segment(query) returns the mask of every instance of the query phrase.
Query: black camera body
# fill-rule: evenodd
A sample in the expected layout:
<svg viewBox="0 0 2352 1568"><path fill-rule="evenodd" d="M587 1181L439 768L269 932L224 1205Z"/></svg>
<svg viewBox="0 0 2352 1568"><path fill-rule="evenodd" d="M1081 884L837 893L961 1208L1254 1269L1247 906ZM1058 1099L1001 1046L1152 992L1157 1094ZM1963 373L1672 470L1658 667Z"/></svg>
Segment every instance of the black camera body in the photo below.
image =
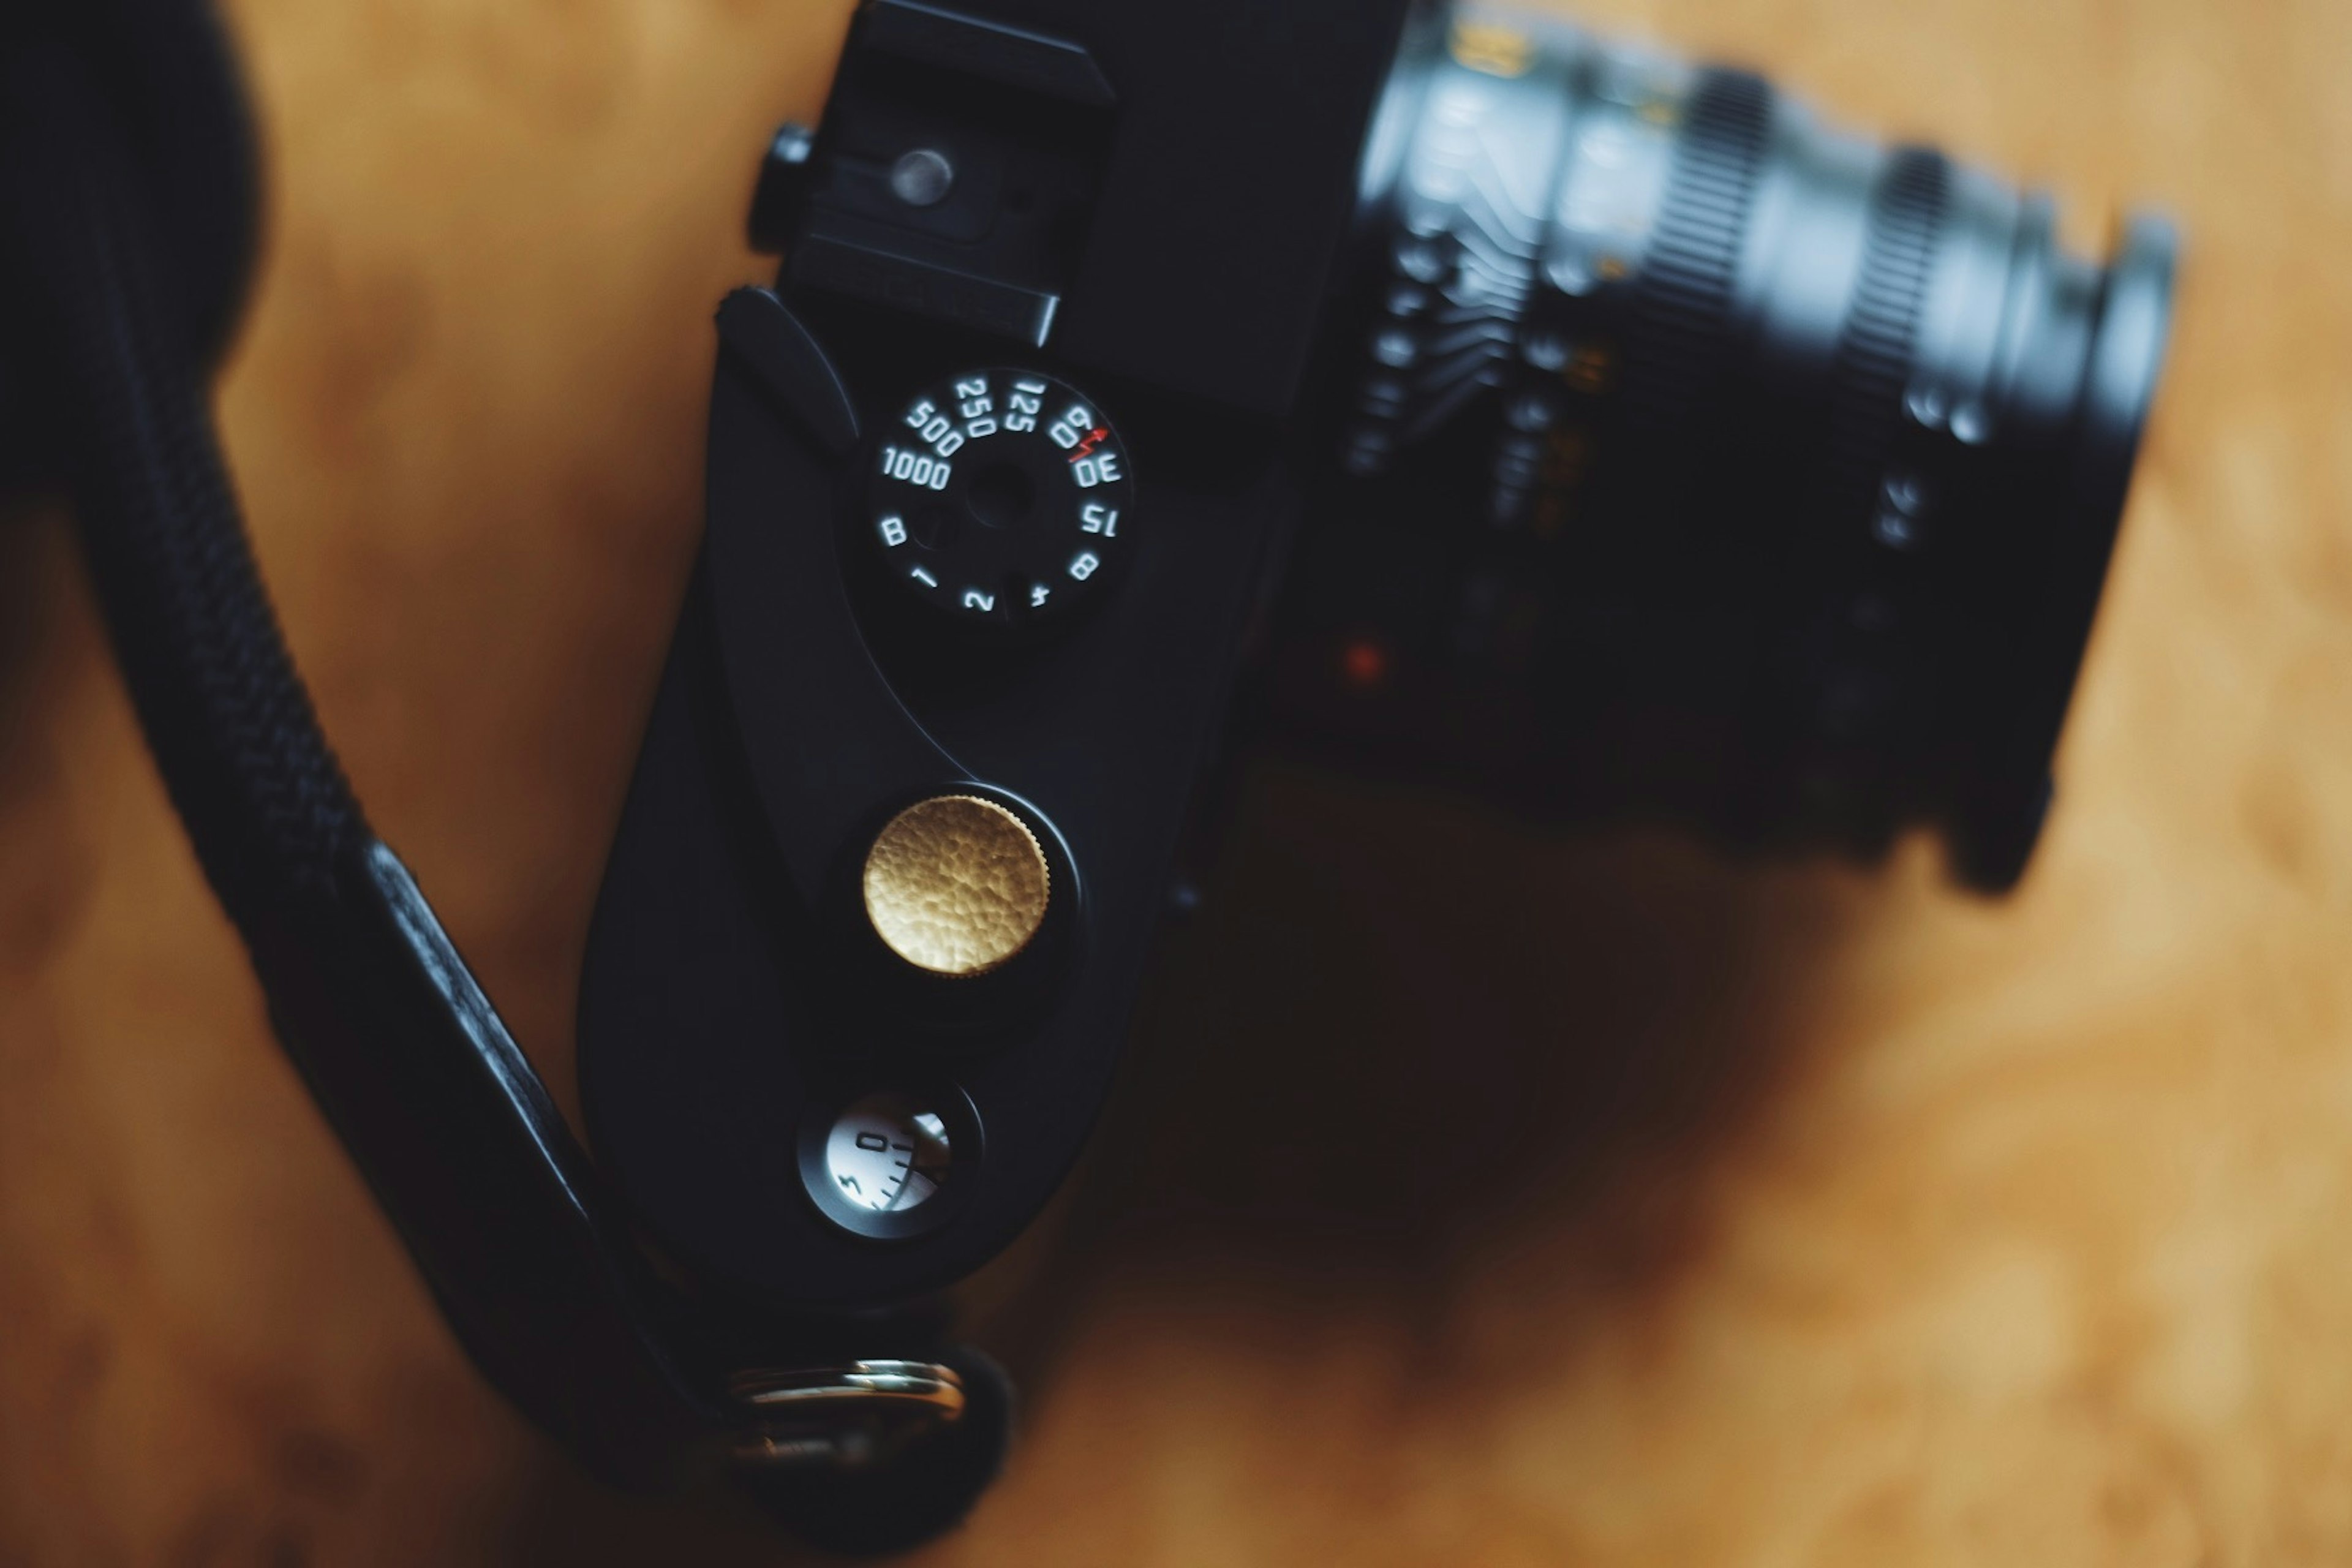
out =
<svg viewBox="0 0 2352 1568"><path fill-rule="evenodd" d="M583 982L580 1064L593 1143L649 1234L706 1290L769 1313L887 1312L971 1271L1034 1217L1075 1160L1103 1100L1203 773L1230 732L1468 786L1553 819L1669 816L1733 846L1829 846L1869 856L1910 824L1941 826L1964 879L1997 891L2021 874L2049 802L2049 763L2098 597L2162 343L2172 244L2142 223L2110 268L2058 251L2050 205L1920 148L1887 149L1824 129L1760 80L1470 10L1331 3L1119 9L872 1L858 12L822 128L779 134L754 203L754 239L785 257L776 289L740 290L719 311L705 541L599 903Z"/></svg>
<svg viewBox="0 0 2352 1568"><path fill-rule="evenodd" d="M1352 223L1359 153L1404 17L1397 0L1098 8L1045 3L991 5L982 16L881 0L859 11L822 130L772 153L758 219L787 258L776 290L743 290L722 307L710 427L708 531L606 875L583 971L579 1054L592 1144L658 1240L700 1278L773 1309L867 1310L904 1302L971 1272L1034 1218L1076 1158L1108 1090L1196 787L1220 738L1243 645L1302 506L1300 436L1291 424ZM941 975L898 958L877 934L859 889L877 834L903 810L935 798L983 798L1015 815L1046 853L1047 918L1023 950L989 973ZM877 1092L914 1097L949 1134L937 1193L863 1216L831 1201L856 1172L827 1169L822 1143L844 1110ZM1005 557L1007 536L1033 541L1030 561Z"/></svg>

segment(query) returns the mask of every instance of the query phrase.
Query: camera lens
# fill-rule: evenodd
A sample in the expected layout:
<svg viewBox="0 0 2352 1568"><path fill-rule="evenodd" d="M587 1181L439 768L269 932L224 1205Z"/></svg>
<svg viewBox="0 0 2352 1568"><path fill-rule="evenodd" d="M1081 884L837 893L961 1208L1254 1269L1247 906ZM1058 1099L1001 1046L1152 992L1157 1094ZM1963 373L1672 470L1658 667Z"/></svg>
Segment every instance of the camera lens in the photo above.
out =
<svg viewBox="0 0 2352 1568"><path fill-rule="evenodd" d="M1328 355L1336 468L1299 547L1267 690L1278 721L1363 759L1442 773L1554 816L1675 816L1747 847L1832 845L1867 856L1911 824L1940 826L1965 879L1999 889L2021 874L2049 798L2049 764L2099 595L2168 323L2174 241L2162 223L2134 221L2105 266L2061 250L2050 203L1917 147L1885 148L1828 128L1753 74L1706 68L1473 9L1421 16L1396 66L1364 158L1359 253Z"/></svg>

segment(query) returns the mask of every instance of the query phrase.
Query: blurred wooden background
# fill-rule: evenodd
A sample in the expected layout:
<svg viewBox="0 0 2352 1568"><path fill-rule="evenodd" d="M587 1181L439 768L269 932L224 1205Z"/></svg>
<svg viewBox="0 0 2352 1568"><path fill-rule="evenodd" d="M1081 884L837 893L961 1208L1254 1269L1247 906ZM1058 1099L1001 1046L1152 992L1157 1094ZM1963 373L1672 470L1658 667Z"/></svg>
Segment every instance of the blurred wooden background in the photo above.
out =
<svg viewBox="0 0 2352 1568"><path fill-rule="evenodd" d="M1763 67L1847 122L1921 137L2062 191L2081 243L2127 197L2171 207L2190 237L2174 363L2072 733L2054 833L2023 895L1995 907L1948 891L1926 844L1878 869L1727 868L1671 838L1550 841L1449 806L1261 770L1205 915L1171 944L1139 1031L1129 1089L1090 1195L981 1293L988 1334L1026 1373L1028 1432L1007 1480L937 1564L2295 1564L2352 1562L2352 13L2337 0L1591 0L1590 20ZM586 911L696 527L710 306L761 269L738 239L752 163L772 122L818 106L846 0L238 0L268 138L275 206L263 288L224 395L227 436L290 635L374 819L415 867L521 1037L560 1084ZM790 1554L726 1497L625 1502L593 1490L477 1384L266 1033L259 1003L144 760L57 517L0 526L0 1561L11 1564L771 1563Z"/></svg>

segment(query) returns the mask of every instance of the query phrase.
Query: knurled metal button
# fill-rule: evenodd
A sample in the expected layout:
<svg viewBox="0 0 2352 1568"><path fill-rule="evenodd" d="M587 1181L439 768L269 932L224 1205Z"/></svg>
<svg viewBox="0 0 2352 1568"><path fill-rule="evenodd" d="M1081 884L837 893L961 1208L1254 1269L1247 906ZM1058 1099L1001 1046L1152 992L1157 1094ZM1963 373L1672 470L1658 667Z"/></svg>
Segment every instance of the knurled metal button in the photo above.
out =
<svg viewBox="0 0 2352 1568"><path fill-rule="evenodd" d="M1049 862L1036 836L1014 812L990 800L964 795L928 798L898 814L880 831L866 858L861 880L866 912L876 932L891 951L919 969L947 977L970 977L988 973L1017 957L1035 937L1045 918L1050 894Z"/></svg>

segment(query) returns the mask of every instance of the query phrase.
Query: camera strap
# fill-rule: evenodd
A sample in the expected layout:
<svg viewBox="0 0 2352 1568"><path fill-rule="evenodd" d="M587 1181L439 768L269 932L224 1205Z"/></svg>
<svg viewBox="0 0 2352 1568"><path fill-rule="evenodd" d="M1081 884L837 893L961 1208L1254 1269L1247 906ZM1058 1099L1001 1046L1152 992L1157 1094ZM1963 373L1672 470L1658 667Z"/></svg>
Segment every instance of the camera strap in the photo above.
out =
<svg viewBox="0 0 2352 1568"><path fill-rule="evenodd" d="M207 133L244 123L228 54L199 6L126 0L94 50L59 26L0 36L0 258L11 286L0 349L73 500L90 581L138 719L203 869L246 944L282 1044L397 1228L466 1350L501 1392L602 1476L628 1484L665 1483L705 1462L733 1466L802 1531L838 1545L883 1546L919 1540L959 1518L1000 1466L1011 1398L1002 1373L973 1351L941 1345L930 1321L729 1327L677 1290L654 1286L590 1162L396 856L377 839L329 746L262 584L212 424L203 338L184 302L187 180L157 175L124 110L127 82L145 111L173 100L156 81L208 108ZM247 188L199 193L194 204L250 202ZM210 47L184 47L192 24Z"/></svg>

